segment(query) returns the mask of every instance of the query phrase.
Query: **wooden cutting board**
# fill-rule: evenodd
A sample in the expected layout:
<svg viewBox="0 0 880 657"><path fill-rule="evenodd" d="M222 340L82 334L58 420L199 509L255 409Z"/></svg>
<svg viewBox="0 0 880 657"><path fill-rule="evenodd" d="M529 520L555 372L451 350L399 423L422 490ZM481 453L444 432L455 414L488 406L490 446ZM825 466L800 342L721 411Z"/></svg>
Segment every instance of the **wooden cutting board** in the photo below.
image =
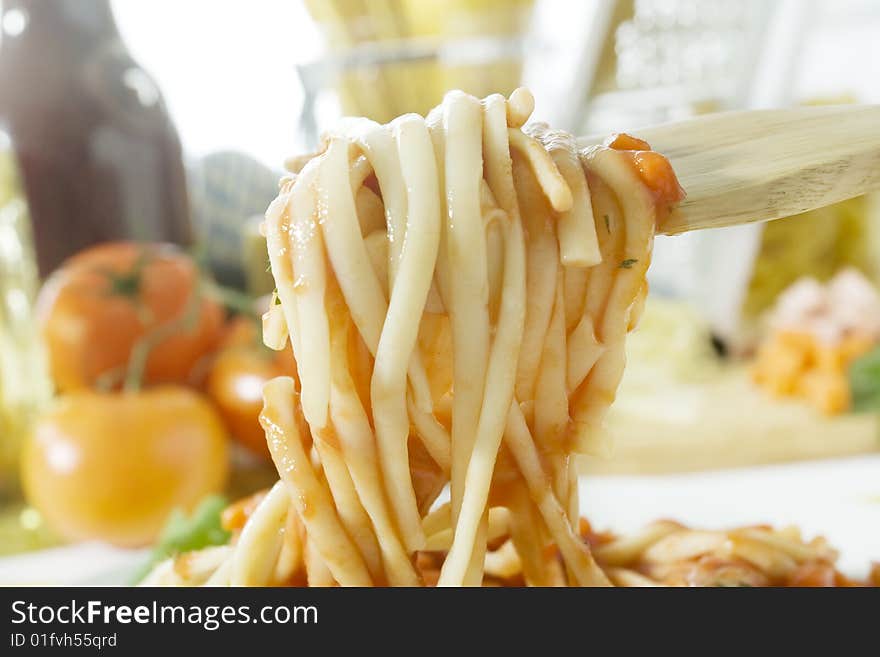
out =
<svg viewBox="0 0 880 657"><path fill-rule="evenodd" d="M773 399L752 384L745 367L731 366L709 381L690 384L658 381L653 388L624 385L608 417L608 429L612 436L613 452L611 458L581 457L579 471L586 474L659 474L730 468L813 459L825 459L880 451L880 414L846 414L828 418L799 400Z"/></svg>

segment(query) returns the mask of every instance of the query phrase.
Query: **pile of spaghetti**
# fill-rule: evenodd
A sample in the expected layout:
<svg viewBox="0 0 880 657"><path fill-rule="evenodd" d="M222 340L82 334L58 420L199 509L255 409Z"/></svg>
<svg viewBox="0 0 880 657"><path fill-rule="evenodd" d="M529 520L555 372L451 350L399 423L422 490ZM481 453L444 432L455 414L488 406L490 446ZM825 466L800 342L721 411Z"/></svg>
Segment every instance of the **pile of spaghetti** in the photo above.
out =
<svg viewBox="0 0 880 657"><path fill-rule="evenodd" d="M147 583L343 586L478 586L482 584L583 585L670 583L780 583L807 567L830 563L833 556L824 544L759 527L727 533L692 532L672 523L656 523L639 535L616 539L594 535L580 520L574 454L606 451L602 424L623 373L625 336L638 320L647 291L646 277L656 224L683 195L668 161L640 140L620 134L601 146L578 150L572 136L538 125L524 126L533 109L533 96L520 88L508 98L497 95L482 100L454 91L429 116L405 115L383 126L364 119L347 120L324 138L320 152L297 163L266 213L265 230L277 300L264 318L264 341L274 349L293 348L299 379L279 377L266 385L261 419L280 480L269 492L231 508L226 521L236 532L232 544L168 560L154 571Z"/></svg>

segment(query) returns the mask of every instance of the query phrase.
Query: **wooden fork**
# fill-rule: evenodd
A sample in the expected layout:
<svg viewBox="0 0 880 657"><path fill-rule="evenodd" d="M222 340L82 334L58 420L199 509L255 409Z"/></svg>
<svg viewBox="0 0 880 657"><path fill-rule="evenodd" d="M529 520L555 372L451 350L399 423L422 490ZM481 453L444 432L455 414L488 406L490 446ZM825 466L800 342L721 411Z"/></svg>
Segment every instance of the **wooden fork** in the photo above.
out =
<svg viewBox="0 0 880 657"><path fill-rule="evenodd" d="M648 141L654 150L668 157L687 195L659 229L666 234L777 219L845 200L880 188L880 105L841 105L790 109L729 112L632 131L633 135ZM601 140L587 137L577 140L583 147Z"/></svg>

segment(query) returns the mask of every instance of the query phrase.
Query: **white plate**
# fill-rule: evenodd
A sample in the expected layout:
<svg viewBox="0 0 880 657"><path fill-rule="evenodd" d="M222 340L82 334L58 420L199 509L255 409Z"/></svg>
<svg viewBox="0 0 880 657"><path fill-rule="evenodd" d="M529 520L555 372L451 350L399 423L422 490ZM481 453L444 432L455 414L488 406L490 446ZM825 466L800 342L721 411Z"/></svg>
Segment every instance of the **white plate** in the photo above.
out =
<svg viewBox="0 0 880 657"><path fill-rule="evenodd" d="M845 459L682 475L646 476L595 476L582 479L581 512L588 517L595 528L627 533L657 518L671 518L695 527L722 528L747 524L766 523L778 526L798 525L807 538L822 534L841 552L839 564L842 571L855 578L864 576L872 559L880 561L880 455ZM62 585L125 584L145 557L145 551L126 551L91 543L82 544L0 559L0 584L51 584Z"/></svg>

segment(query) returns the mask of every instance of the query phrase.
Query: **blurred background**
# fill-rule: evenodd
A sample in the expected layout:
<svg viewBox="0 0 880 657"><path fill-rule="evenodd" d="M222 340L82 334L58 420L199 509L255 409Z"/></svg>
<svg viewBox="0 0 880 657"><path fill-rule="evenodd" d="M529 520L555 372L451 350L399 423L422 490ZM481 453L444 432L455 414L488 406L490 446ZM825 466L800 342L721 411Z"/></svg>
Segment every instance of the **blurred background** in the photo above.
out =
<svg viewBox="0 0 880 657"><path fill-rule="evenodd" d="M814 104L880 103L880 5L872 0L313 0L155 0L0 0L0 558L0 581L131 581L131 566L161 554L226 540L218 509L274 480L257 420L262 381L293 370L291 361L261 347L259 316L273 287L258 226L287 158L315 147L321 131L345 113L386 121L404 112L427 112L452 87L480 96L528 85L537 97L535 117L580 135L610 133L711 112ZM844 545L845 566L880 556L880 294L880 203L863 196L795 218L656 240L651 296L640 329L629 339L629 366L608 426L616 441L613 454L584 459L586 512L595 524L623 531L659 516L718 526L740 522L796 523Z"/></svg>

